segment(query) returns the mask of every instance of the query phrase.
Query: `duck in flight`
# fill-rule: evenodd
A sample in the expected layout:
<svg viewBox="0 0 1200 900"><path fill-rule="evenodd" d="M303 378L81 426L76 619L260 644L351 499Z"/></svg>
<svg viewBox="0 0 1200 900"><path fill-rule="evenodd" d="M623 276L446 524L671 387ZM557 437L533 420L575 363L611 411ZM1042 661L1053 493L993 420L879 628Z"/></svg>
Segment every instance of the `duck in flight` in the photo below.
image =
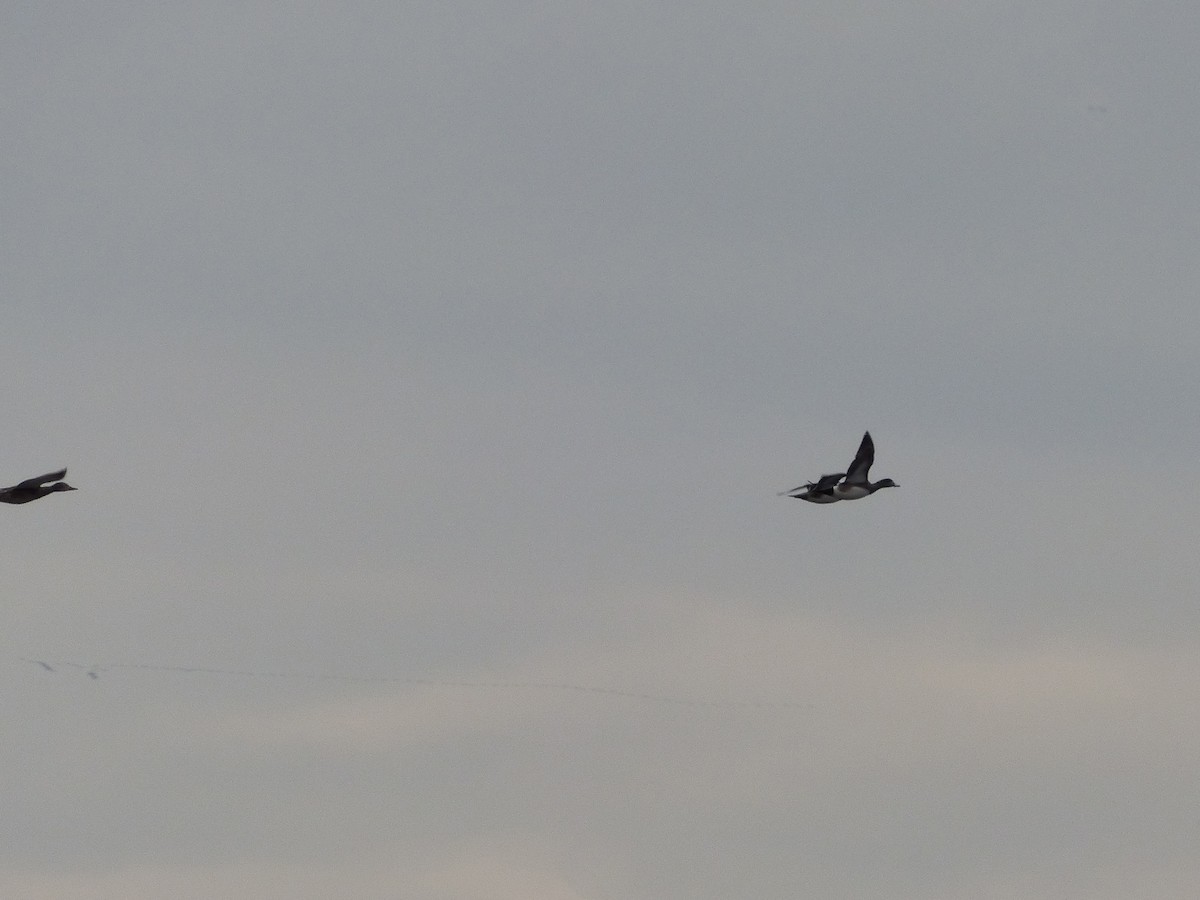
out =
<svg viewBox="0 0 1200 900"><path fill-rule="evenodd" d="M861 499L882 488L899 486L889 477L876 482L870 482L869 472L874 460L874 445L870 433L865 432L856 455L846 473L840 474L824 475L816 481L784 493L792 497L820 504L832 503L841 500Z"/></svg>
<svg viewBox="0 0 1200 900"><path fill-rule="evenodd" d="M55 492L77 490L60 479L66 476L67 469L62 470L26 480L13 486L0 489L0 502L14 504L23 504Z"/></svg>

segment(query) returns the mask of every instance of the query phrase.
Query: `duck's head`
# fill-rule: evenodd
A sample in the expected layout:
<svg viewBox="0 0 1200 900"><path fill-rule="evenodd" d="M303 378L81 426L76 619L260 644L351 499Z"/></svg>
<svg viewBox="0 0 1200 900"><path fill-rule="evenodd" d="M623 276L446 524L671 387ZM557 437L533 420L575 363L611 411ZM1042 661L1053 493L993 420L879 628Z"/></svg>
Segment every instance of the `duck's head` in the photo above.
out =
<svg viewBox="0 0 1200 900"><path fill-rule="evenodd" d="M77 489L64 482L58 482L51 486L50 490L55 491L72 491Z"/></svg>
<svg viewBox="0 0 1200 900"><path fill-rule="evenodd" d="M875 483L873 487L877 489L889 487L898 487L899 485L894 482L891 478L885 478Z"/></svg>

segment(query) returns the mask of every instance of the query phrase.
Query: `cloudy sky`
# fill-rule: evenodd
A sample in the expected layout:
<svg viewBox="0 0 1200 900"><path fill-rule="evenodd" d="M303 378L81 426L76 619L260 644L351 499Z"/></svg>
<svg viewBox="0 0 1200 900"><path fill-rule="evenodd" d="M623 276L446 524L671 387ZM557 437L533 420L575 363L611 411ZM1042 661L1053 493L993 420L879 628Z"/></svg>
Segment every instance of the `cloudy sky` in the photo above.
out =
<svg viewBox="0 0 1200 900"><path fill-rule="evenodd" d="M1200 355L1199 11L1190 3L579 2L262 3L7 3L0 35L3 484L66 465L79 491L4 510L0 895L38 900L414 898L418 900L1191 899L1200 884L1200 624L1198 359ZM818 508L775 493L847 464L866 428L878 445L875 472L901 484L866 501Z"/></svg>

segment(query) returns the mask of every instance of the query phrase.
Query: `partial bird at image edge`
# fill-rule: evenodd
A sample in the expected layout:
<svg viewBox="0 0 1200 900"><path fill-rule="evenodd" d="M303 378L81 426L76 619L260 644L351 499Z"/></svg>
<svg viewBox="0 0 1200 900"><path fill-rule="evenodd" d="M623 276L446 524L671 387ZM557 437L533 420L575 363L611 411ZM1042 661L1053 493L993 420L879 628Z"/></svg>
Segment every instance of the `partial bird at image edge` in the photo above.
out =
<svg viewBox="0 0 1200 900"><path fill-rule="evenodd" d="M62 480L68 471L64 469L26 480L10 487L0 488L0 502L12 504L23 504L40 498L52 493L77 490Z"/></svg>

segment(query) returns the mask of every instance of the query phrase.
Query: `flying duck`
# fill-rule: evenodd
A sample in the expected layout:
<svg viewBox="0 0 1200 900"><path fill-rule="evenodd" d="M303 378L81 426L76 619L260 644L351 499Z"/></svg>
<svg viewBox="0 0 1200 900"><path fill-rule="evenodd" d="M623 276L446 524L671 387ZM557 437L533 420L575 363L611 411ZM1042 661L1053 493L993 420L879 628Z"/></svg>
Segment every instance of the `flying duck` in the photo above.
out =
<svg viewBox="0 0 1200 900"><path fill-rule="evenodd" d="M0 502L14 504L23 504L55 492L76 490L77 489L60 480L66 475L67 469L62 470L26 480L13 486L0 489Z"/></svg>
<svg viewBox="0 0 1200 900"><path fill-rule="evenodd" d="M855 458L851 464L844 480L833 488L833 492L839 499L846 500L860 499L867 496L882 488L899 486L889 477L873 483L869 479L869 472L874 460L874 444L869 432L865 432Z"/></svg>
<svg viewBox="0 0 1200 900"><path fill-rule="evenodd" d="M794 498L820 504L834 503L840 500L850 500L863 498L881 488L898 486L892 479L886 478L874 483L870 482L868 474L874 459L874 447L872 439L868 431L863 438L855 458L846 472L821 476L816 482L809 482L802 486L782 493Z"/></svg>

